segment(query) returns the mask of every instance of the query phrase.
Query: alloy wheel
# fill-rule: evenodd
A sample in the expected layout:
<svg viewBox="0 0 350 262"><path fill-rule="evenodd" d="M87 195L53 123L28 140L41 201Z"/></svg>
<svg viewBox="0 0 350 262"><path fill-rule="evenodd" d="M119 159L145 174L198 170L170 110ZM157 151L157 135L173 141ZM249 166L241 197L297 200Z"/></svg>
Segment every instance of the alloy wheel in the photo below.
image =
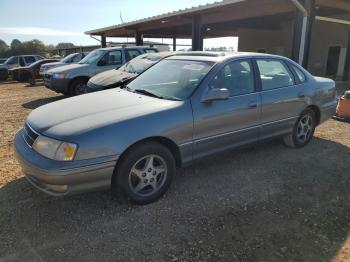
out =
<svg viewBox="0 0 350 262"><path fill-rule="evenodd" d="M297 132L296 136L299 142L302 143L306 142L310 137L312 133L313 127L313 120L311 115L307 114L305 114L299 121L297 127Z"/></svg>
<svg viewBox="0 0 350 262"><path fill-rule="evenodd" d="M132 167L129 174L129 186L132 191L136 194L143 197L152 195L159 191L165 183L167 175L167 167L166 163L164 159L158 155L151 154L143 157L138 160Z"/></svg>

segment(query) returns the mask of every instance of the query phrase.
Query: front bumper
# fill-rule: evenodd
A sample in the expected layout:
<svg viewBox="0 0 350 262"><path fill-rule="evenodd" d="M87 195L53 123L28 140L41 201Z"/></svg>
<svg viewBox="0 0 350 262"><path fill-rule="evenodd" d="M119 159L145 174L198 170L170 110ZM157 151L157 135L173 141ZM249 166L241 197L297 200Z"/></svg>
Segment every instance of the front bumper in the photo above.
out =
<svg viewBox="0 0 350 262"><path fill-rule="evenodd" d="M45 74L44 79L44 83L46 87L58 93L68 93L69 89L69 79L56 79L52 77L52 75Z"/></svg>
<svg viewBox="0 0 350 262"><path fill-rule="evenodd" d="M24 132L22 128L16 135L14 140L15 154L21 166L24 173L31 184L40 190L50 195L56 196L60 196L105 189L110 188L112 176L119 156L111 156L85 160L73 161L57 161L46 158L40 155L27 144L23 138Z"/></svg>

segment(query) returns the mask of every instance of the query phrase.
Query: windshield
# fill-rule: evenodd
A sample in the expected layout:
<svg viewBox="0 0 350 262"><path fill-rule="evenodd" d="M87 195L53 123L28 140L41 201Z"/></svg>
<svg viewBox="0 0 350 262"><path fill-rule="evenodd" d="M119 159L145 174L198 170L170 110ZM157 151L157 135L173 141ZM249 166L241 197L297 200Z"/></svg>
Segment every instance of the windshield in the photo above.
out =
<svg viewBox="0 0 350 262"><path fill-rule="evenodd" d="M18 57L14 56L9 58L3 63L6 64L10 65L13 64L17 64L18 62Z"/></svg>
<svg viewBox="0 0 350 262"><path fill-rule="evenodd" d="M138 77L128 85L128 89L135 92L146 91L153 94L156 96L168 99L172 99L183 100L189 97L189 96L195 89L203 78L209 71L213 64L210 62L206 62L182 60L162 60Z"/></svg>
<svg viewBox="0 0 350 262"><path fill-rule="evenodd" d="M78 63L81 64L93 64L102 57L105 52L106 51L100 50L95 50L90 53Z"/></svg>
<svg viewBox="0 0 350 262"><path fill-rule="evenodd" d="M60 62L65 63L69 63L70 61L76 54L71 54L67 56L63 58L62 58Z"/></svg>
<svg viewBox="0 0 350 262"><path fill-rule="evenodd" d="M146 55L148 56L138 57L132 60L124 66L120 69L125 72L139 74L143 72L151 66L158 62L161 58L161 57L154 55Z"/></svg>

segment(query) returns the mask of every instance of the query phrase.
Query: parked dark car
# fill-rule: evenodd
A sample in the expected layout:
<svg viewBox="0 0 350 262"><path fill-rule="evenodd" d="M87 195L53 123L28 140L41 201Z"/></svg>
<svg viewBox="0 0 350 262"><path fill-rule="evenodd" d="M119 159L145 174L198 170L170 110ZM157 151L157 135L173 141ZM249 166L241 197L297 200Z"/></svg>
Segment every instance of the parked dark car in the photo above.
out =
<svg viewBox="0 0 350 262"><path fill-rule="evenodd" d="M19 56L13 56L9 58L2 64L0 64L0 81L6 81L9 75L9 69L20 67L28 66L36 61L44 59L44 57L37 55L21 55Z"/></svg>
<svg viewBox="0 0 350 262"><path fill-rule="evenodd" d="M83 59L88 53L89 52L84 52L80 53L73 53L68 55L60 60L56 62L46 64L41 66L40 71L39 73L43 78L44 76L48 70L58 67L74 63L77 63Z"/></svg>
<svg viewBox="0 0 350 262"><path fill-rule="evenodd" d="M88 81L87 86L87 93L118 87L127 83L143 72L147 69L161 60L165 58L175 54L175 52L160 52L158 53L147 53L139 56L133 59L118 69L114 69L103 72L94 76Z"/></svg>
<svg viewBox="0 0 350 262"><path fill-rule="evenodd" d="M14 80L16 80L20 82L27 82L33 85L36 83L36 79L40 78L40 76L39 71L41 66L45 64L60 61L57 59L42 59L28 66L15 68L9 70Z"/></svg>
<svg viewBox="0 0 350 262"><path fill-rule="evenodd" d="M16 134L14 143L17 157L29 182L39 189L49 194L58 196L92 190L111 188L120 190L136 203L144 204L156 200L166 192L176 171L176 167L188 165L197 159L230 149L272 138L282 138L287 146L296 148L306 146L313 137L316 126L328 119L334 114L337 103L335 84L333 80L313 76L294 61L280 56L249 53L236 53L232 55L214 57L206 56L172 56L164 59L147 70L132 81L126 87L92 93L51 103L32 111L21 130Z"/></svg>
<svg viewBox="0 0 350 262"><path fill-rule="evenodd" d="M133 47L112 47L96 49L90 53L78 63L59 67L49 70L45 75L45 86L50 89L63 94L74 96L86 93L86 85L90 78L99 73L112 69L120 67L132 59L140 55L149 51L158 52L158 49L145 46L137 46Z"/></svg>
<svg viewBox="0 0 350 262"><path fill-rule="evenodd" d="M192 51L185 51L183 52L170 52L148 53L139 56L133 59L118 69L114 69L106 71L96 75L90 79L87 85L87 93L118 87L125 85L129 82L152 66L160 61L165 58L175 55L203 56L216 56L221 54L219 53L210 52Z"/></svg>

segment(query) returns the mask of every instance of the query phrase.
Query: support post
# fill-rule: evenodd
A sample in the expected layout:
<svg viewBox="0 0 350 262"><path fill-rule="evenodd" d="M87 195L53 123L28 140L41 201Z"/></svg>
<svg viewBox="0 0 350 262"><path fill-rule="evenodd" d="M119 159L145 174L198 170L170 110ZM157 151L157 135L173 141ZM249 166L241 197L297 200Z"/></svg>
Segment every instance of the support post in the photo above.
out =
<svg viewBox="0 0 350 262"><path fill-rule="evenodd" d="M173 40L173 51L176 51L176 38L174 35Z"/></svg>
<svg viewBox="0 0 350 262"><path fill-rule="evenodd" d="M135 38L136 46L143 46L143 36L140 32L136 31Z"/></svg>
<svg viewBox="0 0 350 262"><path fill-rule="evenodd" d="M349 32L347 48L345 62L344 70L343 75L343 79L341 80L345 81L348 81L350 78L350 32Z"/></svg>
<svg viewBox="0 0 350 262"><path fill-rule="evenodd" d="M291 0L296 6L298 10L296 14L294 26L293 40L292 55L292 59L300 64L305 68L307 68L308 63L310 46L311 40L312 29L313 23L315 19L315 0L306 0L302 1L295 0Z"/></svg>
<svg viewBox="0 0 350 262"><path fill-rule="evenodd" d="M101 36L101 47L104 48L106 47L106 37L105 36Z"/></svg>
<svg viewBox="0 0 350 262"><path fill-rule="evenodd" d="M202 51L203 49L203 37L202 30L201 17L199 16L194 16L192 22L192 51Z"/></svg>

